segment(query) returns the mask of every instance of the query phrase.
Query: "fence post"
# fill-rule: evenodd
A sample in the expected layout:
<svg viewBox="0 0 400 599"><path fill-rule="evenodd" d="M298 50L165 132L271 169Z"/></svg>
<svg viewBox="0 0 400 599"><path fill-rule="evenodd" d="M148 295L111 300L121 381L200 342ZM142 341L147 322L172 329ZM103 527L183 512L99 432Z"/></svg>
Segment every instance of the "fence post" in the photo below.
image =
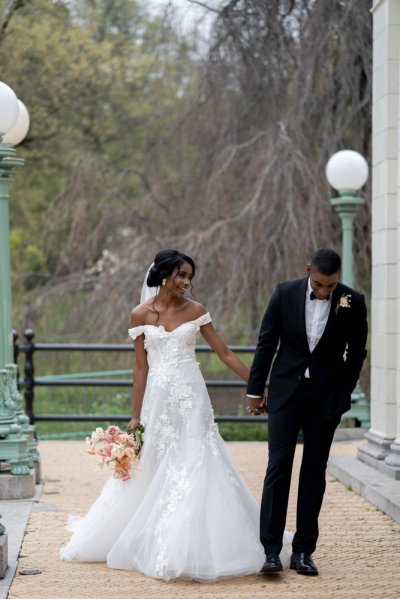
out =
<svg viewBox="0 0 400 599"><path fill-rule="evenodd" d="M18 364L19 351L18 338L19 337L18 333L14 328L12 332L13 336L13 356L14 362L17 366L17 388L20 392L20 385L19 376L20 376Z"/></svg>
<svg viewBox="0 0 400 599"><path fill-rule="evenodd" d="M24 336L26 340L25 349L25 361L24 374L25 376L23 385L24 389L25 407L26 412L29 418L30 424L34 424L35 419L34 414L34 388L35 384L34 373L34 357L35 345L33 341L35 334L32 329L25 329Z"/></svg>

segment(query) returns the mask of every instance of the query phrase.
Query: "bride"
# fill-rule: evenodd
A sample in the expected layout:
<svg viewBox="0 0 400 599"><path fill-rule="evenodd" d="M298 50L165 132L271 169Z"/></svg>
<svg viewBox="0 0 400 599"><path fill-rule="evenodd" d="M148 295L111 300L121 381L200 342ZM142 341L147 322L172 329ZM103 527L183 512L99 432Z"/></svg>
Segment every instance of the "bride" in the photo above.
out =
<svg viewBox="0 0 400 599"><path fill-rule="evenodd" d="M149 576L166 580L179 577L211 582L221 576L237 576L260 572L265 559L263 548L259 540L259 507L242 480L218 431L207 390L195 356L196 332L200 332L225 365L247 382L248 369L224 344L213 327L210 315L202 305L185 297L195 274L195 264L191 258L175 250L166 250L158 253L146 276L142 294L142 303L132 310L129 334L134 341L136 358L133 391L133 416L126 429L132 432L140 422L145 426L144 443L140 458L140 468L127 482L110 477L100 495L84 518L71 520L69 529L74 533L69 542L61 551L61 559L69 561L106 561L110 568L138 571ZM289 560L289 534L280 557L287 564Z"/></svg>

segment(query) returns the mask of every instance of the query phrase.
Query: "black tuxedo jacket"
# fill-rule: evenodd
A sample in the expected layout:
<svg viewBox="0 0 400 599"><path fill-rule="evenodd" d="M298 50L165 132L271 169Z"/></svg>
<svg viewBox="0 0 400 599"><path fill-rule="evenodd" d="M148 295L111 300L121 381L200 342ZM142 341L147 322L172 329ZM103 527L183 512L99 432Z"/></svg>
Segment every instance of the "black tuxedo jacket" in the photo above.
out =
<svg viewBox="0 0 400 599"><path fill-rule="evenodd" d="M250 373L247 390L247 394L262 396L274 356L279 345L278 351L272 367L269 384L267 410L272 413L278 411L295 392L308 366L311 382L311 393L316 402L316 408L325 418L332 419L338 418L351 407L351 394L356 385L366 353L365 349L368 330L366 306L363 295L340 283L333 292L329 316L324 332L314 350L310 353L307 337L305 319L305 301L308 282L308 276L301 279L282 283L277 286L268 304L261 326L258 343ZM350 308L338 307L340 299L344 295L350 295Z"/></svg>

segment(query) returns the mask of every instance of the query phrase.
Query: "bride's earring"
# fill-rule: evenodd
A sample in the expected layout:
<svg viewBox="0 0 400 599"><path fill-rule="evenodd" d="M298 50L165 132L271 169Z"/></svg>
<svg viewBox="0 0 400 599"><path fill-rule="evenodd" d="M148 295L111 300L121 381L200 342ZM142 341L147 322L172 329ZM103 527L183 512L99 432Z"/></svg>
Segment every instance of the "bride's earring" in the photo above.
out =
<svg viewBox="0 0 400 599"><path fill-rule="evenodd" d="M166 281L165 277L162 281L162 285L163 287L166 285Z"/></svg>

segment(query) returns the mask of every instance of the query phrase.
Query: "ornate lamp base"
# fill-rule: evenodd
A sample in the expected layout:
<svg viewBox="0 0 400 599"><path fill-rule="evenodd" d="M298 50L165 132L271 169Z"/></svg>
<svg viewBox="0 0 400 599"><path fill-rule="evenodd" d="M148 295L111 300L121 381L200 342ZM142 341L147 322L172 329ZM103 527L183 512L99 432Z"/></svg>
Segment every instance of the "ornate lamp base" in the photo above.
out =
<svg viewBox="0 0 400 599"><path fill-rule="evenodd" d="M351 407L350 411L346 412L343 417L343 420L353 419L359 422L361 427L369 429L370 425L370 407L365 397L365 394L361 390L358 383L351 396Z"/></svg>

